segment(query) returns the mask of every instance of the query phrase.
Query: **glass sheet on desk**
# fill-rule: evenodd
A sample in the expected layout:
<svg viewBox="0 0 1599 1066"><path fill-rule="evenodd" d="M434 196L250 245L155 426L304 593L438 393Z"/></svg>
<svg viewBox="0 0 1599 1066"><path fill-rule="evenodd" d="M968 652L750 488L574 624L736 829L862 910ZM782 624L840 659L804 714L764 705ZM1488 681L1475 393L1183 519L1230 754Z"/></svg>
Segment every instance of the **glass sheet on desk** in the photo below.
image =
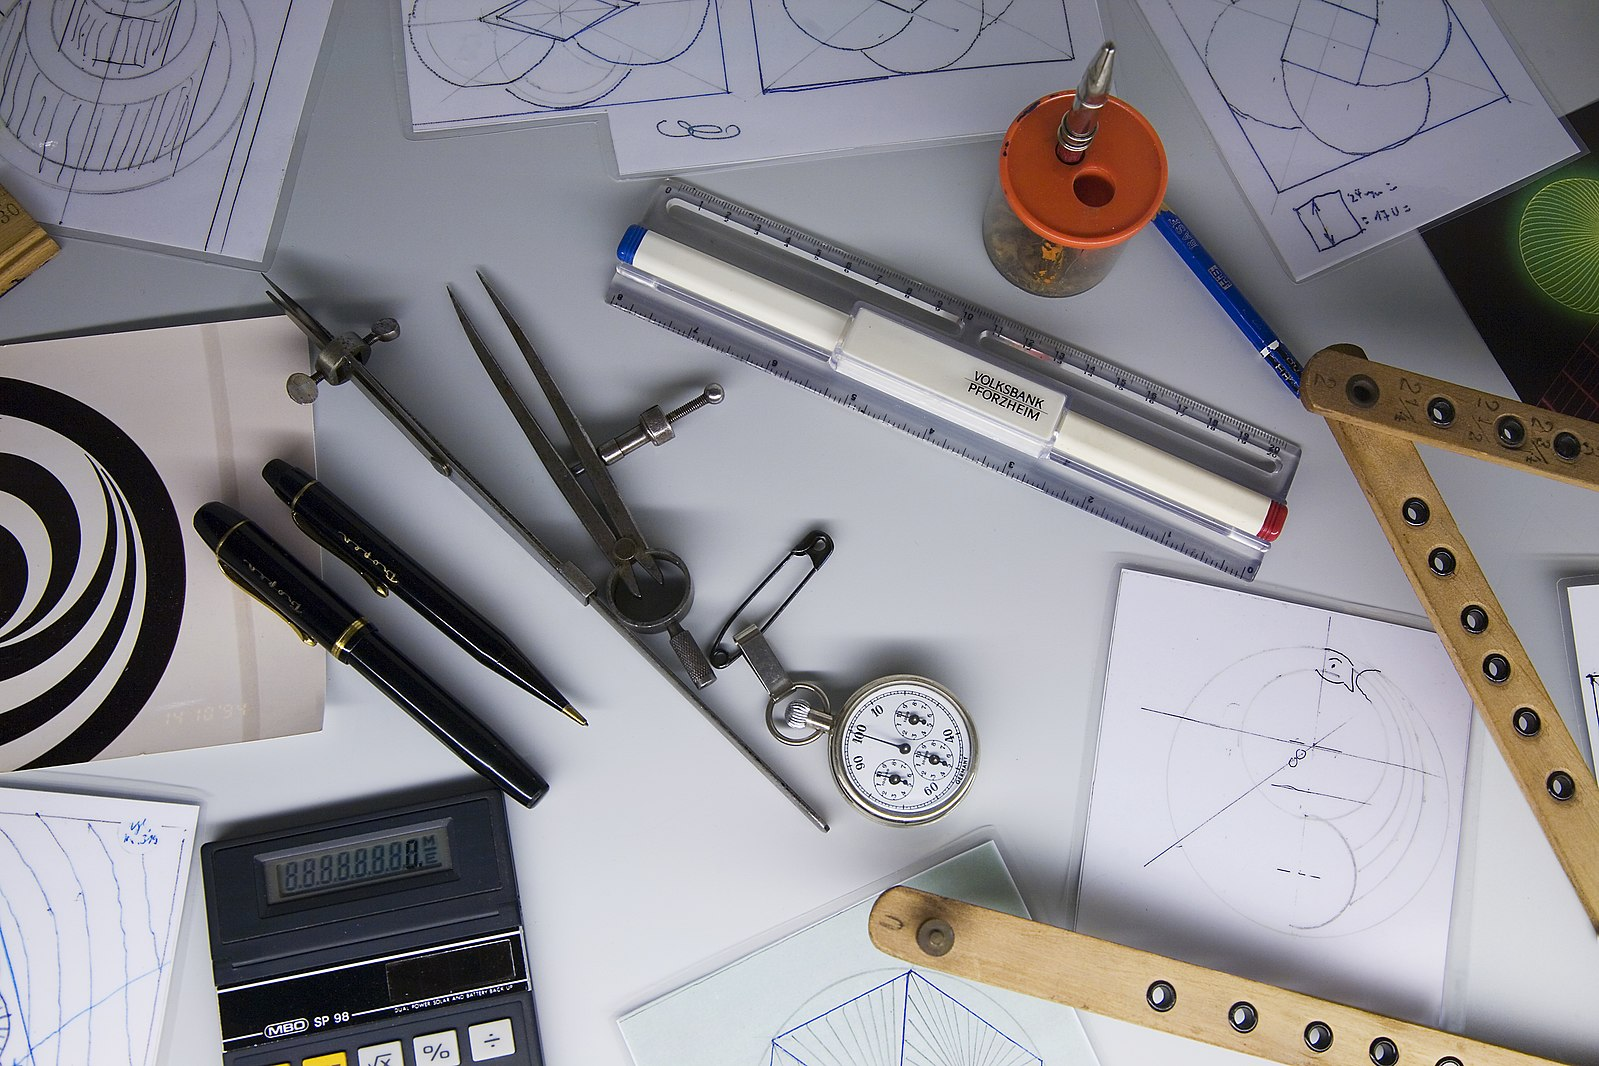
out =
<svg viewBox="0 0 1599 1066"><path fill-rule="evenodd" d="M1403 3L1339 3L1317 0L1137 0L1252 208L1293 279L1303 279L1458 210L1572 157L1579 150L1480 0L1407 0Z"/></svg>
<svg viewBox="0 0 1599 1066"><path fill-rule="evenodd" d="M1441 1009L1473 705L1437 635L1426 630L1129 569L1119 583L1082 864L1077 929L1084 933L1387 1015L1435 1026Z"/></svg>
<svg viewBox="0 0 1599 1066"><path fill-rule="evenodd" d="M993 1066L1094 1066L1098 1063L1074 1010L1065 1006L908 965L877 950L870 940L867 921L874 895L627 1014L619 1023L637 1066L857 1066L864 1063L979 1062ZM1027 911L995 845L987 841L904 882L916 888L1024 917Z"/></svg>
<svg viewBox="0 0 1599 1066"><path fill-rule="evenodd" d="M1091 0L1013 0L999 5L947 0L902 5L860 0L793 0L787 3L725 4L707 0L642 0L569 6L473 0L398 0L399 42L412 135L427 136L553 120L605 116L621 175L674 173L701 167L1001 133L1020 109L1047 93L1075 86L1103 38L1098 5Z"/></svg>

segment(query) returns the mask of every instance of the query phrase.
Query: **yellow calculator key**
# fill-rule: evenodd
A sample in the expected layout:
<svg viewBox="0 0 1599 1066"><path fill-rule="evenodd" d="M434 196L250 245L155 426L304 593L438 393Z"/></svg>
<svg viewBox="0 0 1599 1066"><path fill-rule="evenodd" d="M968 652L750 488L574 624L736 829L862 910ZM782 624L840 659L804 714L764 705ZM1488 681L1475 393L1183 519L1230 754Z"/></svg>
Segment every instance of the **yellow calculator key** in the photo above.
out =
<svg viewBox="0 0 1599 1066"><path fill-rule="evenodd" d="M340 1051L303 1059L301 1066L348 1066L348 1059L345 1052Z"/></svg>

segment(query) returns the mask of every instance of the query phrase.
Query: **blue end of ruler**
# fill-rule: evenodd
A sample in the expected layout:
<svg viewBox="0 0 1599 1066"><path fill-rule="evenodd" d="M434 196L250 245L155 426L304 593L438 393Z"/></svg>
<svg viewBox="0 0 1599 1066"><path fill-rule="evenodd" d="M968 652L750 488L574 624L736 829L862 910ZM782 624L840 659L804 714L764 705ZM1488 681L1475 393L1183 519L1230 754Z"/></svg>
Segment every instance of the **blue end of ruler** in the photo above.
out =
<svg viewBox="0 0 1599 1066"><path fill-rule="evenodd" d="M630 225L620 242L617 249L617 260L631 265L635 254L642 240L649 231L643 226L639 225Z"/></svg>

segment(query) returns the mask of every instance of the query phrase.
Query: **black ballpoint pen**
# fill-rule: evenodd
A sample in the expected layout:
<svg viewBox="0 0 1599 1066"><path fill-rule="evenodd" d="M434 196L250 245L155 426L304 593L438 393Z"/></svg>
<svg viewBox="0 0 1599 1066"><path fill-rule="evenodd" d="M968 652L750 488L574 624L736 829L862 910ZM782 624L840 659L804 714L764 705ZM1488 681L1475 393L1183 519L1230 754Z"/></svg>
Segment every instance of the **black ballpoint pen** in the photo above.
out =
<svg viewBox="0 0 1599 1066"><path fill-rule="evenodd" d="M297 526L330 553L360 573L381 596L392 592L484 665L523 688L583 726L588 724L550 680L503 634L312 475L282 460L273 458L262 470L263 479L289 508Z"/></svg>
<svg viewBox="0 0 1599 1066"><path fill-rule="evenodd" d="M374 627L252 522L226 503L210 502L199 508L192 519L195 529L215 555L225 575L287 621L305 642L325 647L336 660L353 667L470 766L524 806L532 807L548 789L547 783L508 744L381 637Z"/></svg>

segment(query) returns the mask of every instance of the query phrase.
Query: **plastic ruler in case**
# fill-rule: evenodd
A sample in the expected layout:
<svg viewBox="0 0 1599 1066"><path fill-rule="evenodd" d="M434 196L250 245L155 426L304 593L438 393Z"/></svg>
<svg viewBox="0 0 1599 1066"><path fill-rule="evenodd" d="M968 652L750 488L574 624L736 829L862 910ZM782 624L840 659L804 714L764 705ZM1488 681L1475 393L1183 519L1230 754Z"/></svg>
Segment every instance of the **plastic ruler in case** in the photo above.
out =
<svg viewBox="0 0 1599 1066"><path fill-rule="evenodd" d="M687 183L671 180L659 186L641 222L624 236L608 295L611 304L795 383L1237 577L1253 580L1283 520L1286 496L1301 455L1298 445L1102 358Z"/></svg>

